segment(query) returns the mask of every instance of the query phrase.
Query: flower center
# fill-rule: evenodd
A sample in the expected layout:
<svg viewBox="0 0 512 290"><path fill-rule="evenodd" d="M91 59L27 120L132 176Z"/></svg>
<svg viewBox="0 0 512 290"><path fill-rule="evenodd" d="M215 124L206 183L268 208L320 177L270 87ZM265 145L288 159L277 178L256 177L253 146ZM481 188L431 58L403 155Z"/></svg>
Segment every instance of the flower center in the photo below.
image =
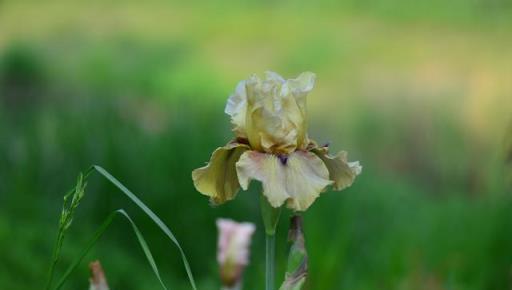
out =
<svg viewBox="0 0 512 290"><path fill-rule="evenodd" d="M282 164L283 165L287 165L288 157L288 155L284 154L278 154L277 157L278 157Z"/></svg>

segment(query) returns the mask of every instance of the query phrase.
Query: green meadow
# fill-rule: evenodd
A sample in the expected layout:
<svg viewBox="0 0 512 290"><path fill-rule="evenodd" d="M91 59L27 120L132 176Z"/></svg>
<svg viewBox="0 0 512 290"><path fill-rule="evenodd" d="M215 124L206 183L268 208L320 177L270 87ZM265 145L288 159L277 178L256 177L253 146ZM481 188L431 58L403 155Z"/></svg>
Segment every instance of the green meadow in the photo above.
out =
<svg viewBox="0 0 512 290"><path fill-rule="evenodd" d="M351 187L341 192L325 191L304 215L306 243L310 257L307 290L423 289L428 290L512 290L512 48L512 2L504 0L439 0L413 2L402 0L356 1L196 1L0 1L0 289L13 290L42 289L46 281L64 194L75 184L77 175L96 163L105 168L131 190L167 224L182 245L200 290L220 289L216 256L217 238L216 217L255 222L257 229L251 248L251 262L245 272L245 289L264 289L264 232L259 210L259 187L254 184L230 203L216 207L194 189L190 171L204 165L214 149L227 143L233 136L224 106L238 81L271 69L291 79L304 71L316 72L318 82L308 98L309 135L320 143L329 143L333 151L348 150L350 160L360 160L364 170ZM57 270L60 277L110 212L122 208L135 220L152 251L165 283L173 290L191 289L179 254L150 219L99 175L93 175L65 240ZM112 289L156 289L160 287L129 224L120 218L115 221L68 280L63 289L88 289L88 262L100 259ZM284 277L287 248L286 239L290 210L285 210L279 224L277 240L277 281Z"/></svg>

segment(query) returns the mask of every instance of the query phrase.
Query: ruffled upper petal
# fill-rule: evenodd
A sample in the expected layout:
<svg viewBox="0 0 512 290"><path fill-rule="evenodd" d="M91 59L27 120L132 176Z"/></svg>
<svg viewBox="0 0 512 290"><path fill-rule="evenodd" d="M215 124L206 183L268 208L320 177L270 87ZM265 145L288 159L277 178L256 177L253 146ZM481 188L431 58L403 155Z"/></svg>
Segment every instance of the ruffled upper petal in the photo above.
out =
<svg viewBox="0 0 512 290"><path fill-rule="evenodd" d="M313 90L315 84L316 76L313 72L302 72L297 78L288 80L287 85L293 95L297 101L298 105L305 114L306 110L306 97L309 92Z"/></svg>
<svg viewBox="0 0 512 290"><path fill-rule="evenodd" d="M246 82L245 80L239 82L236 88L234 93L229 97L225 109L225 113L231 116L231 121L234 126L234 131L237 137L247 138L245 125L246 119L247 105Z"/></svg>
<svg viewBox="0 0 512 290"><path fill-rule="evenodd" d="M308 143L306 117L306 96L313 88L315 80L315 75L309 72L303 73L296 78L287 80L275 72L265 72L265 78L261 79L256 75L252 75L249 79L239 82L234 93L229 97L225 111L230 116L237 137L247 138L253 149L262 152L287 154L299 149L305 149Z"/></svg>
<svg viewBox="0 0 512 290"><path fill-rule="evenodd" d="M322 148L317 148L312 150L325 164L329 171L329 176L330 180L334 181L333 186L334 190L342 190L352 185L357 175L361 174L362 168L358 161L352 162L347 162L347 152L341 150L336 156L329 156L326 149Z"/></svg>
<svg viewBox="0 0 512 290"><path fill-rule="evenodd" d="M209 163L205 166L197 169L192 172L192 176L194 184L197 190L204 195L210 196L213 203L219 204L232 199L235 197L240 187L237 176L235 165L242 153L248 150L248 145L232 142L223 147L220 147L215 150L212 155Z"/></svg>
<svg viewBox="0 0 512 290"><path fill-rule="evenodd" d="M273 207L279 207L286 201L289 208L299 211L303 211L308 208L325 188L333 182L329 180L329 174L328 170L320 158L311 152L297 151L290 154L285 157L253 151L246 151L242 155L236 165L239 181L241 186L244 190L248 188L250 180L254 179L262 182L263 188L263 193Z"/></svg>
<svg viewBox="0 0 512 290"><path fill-rule="evenodd" d="M275 82L283 84L287 81L282 77L282 76L275 72L271 71L267 71L266 70L265 75L266 80L273 82Z"/></svg>

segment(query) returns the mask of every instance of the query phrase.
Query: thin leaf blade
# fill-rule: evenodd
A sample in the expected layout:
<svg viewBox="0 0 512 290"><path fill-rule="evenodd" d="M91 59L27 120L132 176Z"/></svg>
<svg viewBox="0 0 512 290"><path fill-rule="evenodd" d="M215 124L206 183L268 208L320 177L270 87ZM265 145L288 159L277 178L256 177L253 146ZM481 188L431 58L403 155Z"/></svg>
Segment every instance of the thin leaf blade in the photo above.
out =
<svg viewBox="0 0 512 290"><path fill-rule="evenodd" d="M114 185L131 200L156 224L175 245L178 249L180 253L186 272L193 289L197 290L196 284L188 261L184 252L180 244L174 235L171 231L159 217L148 207L134 194L119 181L107 171L100 166L94 165L93 168L100 174L108 180Z"/></svg>
<svg viewBox="0 0 512 290"><path fill-rule="evenodd" d="M53 289L59 290L64 284L69 277L79 265L88 253L97 242L112 223L117 215L121 215L129 222L146 257L155 275L159 281L161 285L164 290L168 290L164 283L162 279L159 271L149 247L142 234L135 223L127 213L122 209L118 209L109 214L102 224L98 228L93 236L88 242L85 247L77 258L73 261L57 284L57 286Z"/></svg>

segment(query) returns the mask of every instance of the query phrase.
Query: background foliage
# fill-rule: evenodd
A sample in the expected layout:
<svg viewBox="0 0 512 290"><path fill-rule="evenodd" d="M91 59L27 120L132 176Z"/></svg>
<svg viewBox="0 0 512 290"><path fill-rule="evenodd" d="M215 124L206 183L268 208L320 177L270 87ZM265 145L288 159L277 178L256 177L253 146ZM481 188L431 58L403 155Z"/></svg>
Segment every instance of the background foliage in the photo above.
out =
<svg viewBox="0 0 512 290"><path fill-rule="evenodd" d="M74 184L77 173L96 163L106 168L145 201L173 230L188 255L200 289L219 289L215 258L216 238L215 217L228 217L256 222L260 228L254 239L252 262L246 273L247 289L263 288L263 232L259 216L257 188L241 193L236 201L214 209L193 187L190 172L207 161L212 150L231 139L229 120L223 112L226 99L240 79L272 68L290 78L305 70L316 71L319 83L309 99L311 136L320 142L331 142L332 149L348 149L350 159L362 161L365 170L352 188L339 193L325 192L305 215L305 231L311 266L308 289L512 289L512 164L512 40L511 35L512 3L506 0L476 1L407 1L403 0L290 2L217 0L206 3L193 0L182 3L170 1L4 1L0 1L0 284L2 289L38 289L45 281L63 195ZM140 226L171 289L190 289L176 249L170 248L155 226L104 180L93 178L64 245L61 269L70 262L110 211L124 207ZM88 258L101 259L113 289L159 289L128 224L116 222ZM279 276L284 275L287 219L285 214L278 239ZM65 289L86 289L88 284L85 263Z"/></svg>

